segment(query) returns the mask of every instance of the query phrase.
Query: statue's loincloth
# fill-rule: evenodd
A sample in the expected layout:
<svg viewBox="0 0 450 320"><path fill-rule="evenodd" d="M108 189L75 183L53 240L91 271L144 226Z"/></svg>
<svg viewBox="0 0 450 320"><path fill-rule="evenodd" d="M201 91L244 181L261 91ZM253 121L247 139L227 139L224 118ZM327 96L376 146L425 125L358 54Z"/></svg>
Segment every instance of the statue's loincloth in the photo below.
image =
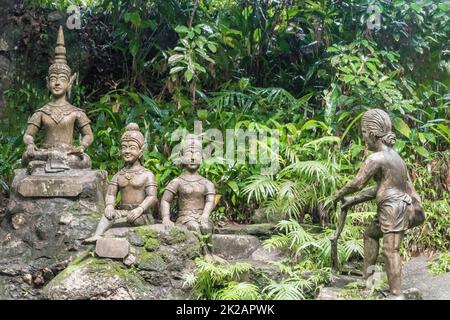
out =
<svg viewBox="0 0 450 320"><path fill-rule="evenodd" d="M386 197L382 200L378 202L378 210L377 215L375 219L375 223L380 227L383 233L397 232L401 232L407 230L409 224L408 207L412 205L412 199L408 194L404 193L395 193Z"/></svg>

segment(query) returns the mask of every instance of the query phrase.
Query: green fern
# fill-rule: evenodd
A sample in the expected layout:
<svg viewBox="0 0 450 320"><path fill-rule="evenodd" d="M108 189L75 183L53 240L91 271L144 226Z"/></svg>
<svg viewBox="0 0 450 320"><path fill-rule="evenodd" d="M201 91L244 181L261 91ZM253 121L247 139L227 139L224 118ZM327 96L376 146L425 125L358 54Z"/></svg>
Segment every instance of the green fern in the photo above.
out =
<svg viewBox="0 0 450 320"><path fill-rule="evenodd" d="M219 295L225 295L229 298L231 298L231 294L235 291L230 286L227 291L228 283L236 282L243 273L247 273L252 270L252 266L247 263L240 262L233 264L213 262L205 260L202 258L197 258L195 261L196 266L195 275L190 274L185 276L185 285L192 287L197 299L217 299ZM251 290L246 290L249 295ZM250 289L247 285L246 289Z"/></svg>
<svg viewBox="0 0 450 320"><path fill-rule="evenodd" d="M226 287L217 292L215 299L224 300L260 300L262 297L259 291L259 289L256 285L245 282L240 283L232 281L227 284Z"/></svg>

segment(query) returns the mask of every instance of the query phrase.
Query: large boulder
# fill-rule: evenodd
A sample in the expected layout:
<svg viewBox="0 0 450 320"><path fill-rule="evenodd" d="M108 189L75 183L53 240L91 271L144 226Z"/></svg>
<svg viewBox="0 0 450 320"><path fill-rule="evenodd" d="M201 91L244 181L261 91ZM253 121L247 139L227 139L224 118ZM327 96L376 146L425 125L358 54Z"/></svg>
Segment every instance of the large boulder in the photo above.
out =
<svg viewBox="0 0 450 320"><path fill-rule="evenodd" d="M166 230L163 225L158 224L133 228L122 227L108 230L101 242L97 244L96 252L105 253L118 258L112 259L95 256L93 247L85 254L71 263L64 271L60 273L44 287L44 297L48 299L170 299L191 299L191 288L184 285L185 275L192 274L195 268L194 260L201 255L201 245L197 236L193 233L184 229L176 227ZM129 254L121 260L118 255L110 250L104 250L104 247L111 248L110 244L119 242L129 242ZM103 249L99 250L100 245Z"/></svg>

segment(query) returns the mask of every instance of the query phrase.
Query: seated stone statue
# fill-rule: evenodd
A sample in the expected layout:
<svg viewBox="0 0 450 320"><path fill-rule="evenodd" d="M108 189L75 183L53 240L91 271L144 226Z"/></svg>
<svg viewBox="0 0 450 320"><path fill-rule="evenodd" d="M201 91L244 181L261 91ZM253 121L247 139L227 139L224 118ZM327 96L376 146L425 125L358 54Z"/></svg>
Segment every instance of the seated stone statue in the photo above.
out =
<svg viewBox="0 0 450 320"><path fill-rule="evenodd" d="M67 100L70 96L72 86L76 77L76 73L72 75L66 59L66 52L62 27L60 27L58 34L54 63L49 67L48 87L52 95L52 101L36 111L28 121L28 125L23 140L26 146L25 152L22 157L24 164L28 166L28 172L33 173L40 168L43 168L45 172L61 172L72 169L81 169L90 168L91 164L90 158L85 152L86 148L93 142L93 135L90 126L90 121L86 115L82 110L71 105ZM39 149L34 142L38 132L42 129L45 133L44 139L42 144ZM73 137L75 127L81 134L80 146L73 146Z"/></svg>
<svg viewBox="0 0 450 320"><path fill-rule="evenodd" d="M161 201L161 214L164 224L167 228L175 224L170 220L170 205L174 198L178 195L178 215L176 220L176 224L186 226L188 230L195 231L204 234L208 234L212 233L213 225L210 219L210 215L214 207L215 191L214 183L203 177L197 172L200 166L202 156L201 152L202 150L200 142L192 135L187 135L183 148L183 162L184 170L180 176L174 179L167 185Z"/></svg>
<svg viewBox="0 0 450 320"><path fill-rule="evenodd" d="M125 167L116 174L109 183L105 202L106 206L105 211L98 225L94 236L89 238L84 241L86 243L92 243L97 241L104 233L108 229L113 225L116 220L123 217L130 226L141 226L153 223L152 209L157 203L157 185L153 173L149 170L144 168L142 164L142 158L145 147L144 136L139 130L138 124L131 123L127 125L126 130L121 139L121 154L125 162ZM119 204L116 208L115 203L118 192L120 192L121 199Z"/></svg>

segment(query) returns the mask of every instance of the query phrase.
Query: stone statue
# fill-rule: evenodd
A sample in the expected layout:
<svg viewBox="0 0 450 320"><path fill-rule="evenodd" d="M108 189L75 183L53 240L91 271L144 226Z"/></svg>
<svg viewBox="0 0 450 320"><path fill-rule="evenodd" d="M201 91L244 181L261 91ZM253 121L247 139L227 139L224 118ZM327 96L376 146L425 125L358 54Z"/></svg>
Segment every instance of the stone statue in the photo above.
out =
<svg viewBox="0 0 450 320"><path fill-rule="evenodd" d="M90 157L84 152L93 141L93 135L90 126L90 121L82 110L73 106L68 102L73 84L77 75L75 72L72 76L71 70L67 63L63 31L61 26L58 33L54 62L49 68L47 83L53 100L35 112L28 121L28 125L23 140L26 146L23 156L23 161L31 174L42 168L46 173L61 172L72 169L81 169L90 168L91 164ZM44 139L41 148L36 147L35 140L38 133L42 129L45 133ZM75 126L82 135L79 146L72 145Z"/></svg>
<svg viewBox="0 0 450 320"><path fill-rule="evenodd" d="M182 162L184 169L181 175L170 182L166 188L162 198L160 207L163 224L167 227L175 225L170 219L170 205L176 195L178 198L178 215L176 220L176 224L185 226L188 230L195 231L202 234L212 234L213 225L210 219L210 215L215 205L214 201L215 197L215 188L213 183L207 179L203 177L197 172L200 166L202 158L202 149L200 141L197 140L194 135L190 134L186 136L183 147L183 155Z"/></svg>
<svg viewBox="0 0 450 320"><path fill-rule="evenodd" d="M112 226L114 222L121 218L126 218L127 223L132 226L140 226L154 223L151 210L157 205L157 185L153 173L143 167L142 162L143 153L145 149L145 143L143 134L139 130L138 124L131 123L127 125L126 130L121 139L121 154L125 162L125 167L116 174L109 183L105 200L106 207L103 215L98 225L94 236L89 238L84 241L86 243L92 243L97 241L104 233L108 229ZM121 199L117 209L115 206L116 196L120 192Z"/></svg>
<svg viewBox="0 0 450 320"><path fill-rule="evenodd" d="M363 138L369 149L373 152L363 163L355 179L347 184L335 194L335 202L343 199L342 210L359 203L375 199L378 205L377 216L364 233L364 277L368 278L376 262L379 249L379 239L383 237L383 253L385 260L385 266L391 294L395 296L401 296L401 267L400 246L405 230L421 224L425 218L420 198L416 192L409 176L405 162L392 148L395 142L395 136L392 130L391 121L387 113L379 109L373 109L366 112L362 118L362 130ZM361 190L372 177L378 183L373 187L365 190L352 197L343 197L349 194Z"/></svg>

